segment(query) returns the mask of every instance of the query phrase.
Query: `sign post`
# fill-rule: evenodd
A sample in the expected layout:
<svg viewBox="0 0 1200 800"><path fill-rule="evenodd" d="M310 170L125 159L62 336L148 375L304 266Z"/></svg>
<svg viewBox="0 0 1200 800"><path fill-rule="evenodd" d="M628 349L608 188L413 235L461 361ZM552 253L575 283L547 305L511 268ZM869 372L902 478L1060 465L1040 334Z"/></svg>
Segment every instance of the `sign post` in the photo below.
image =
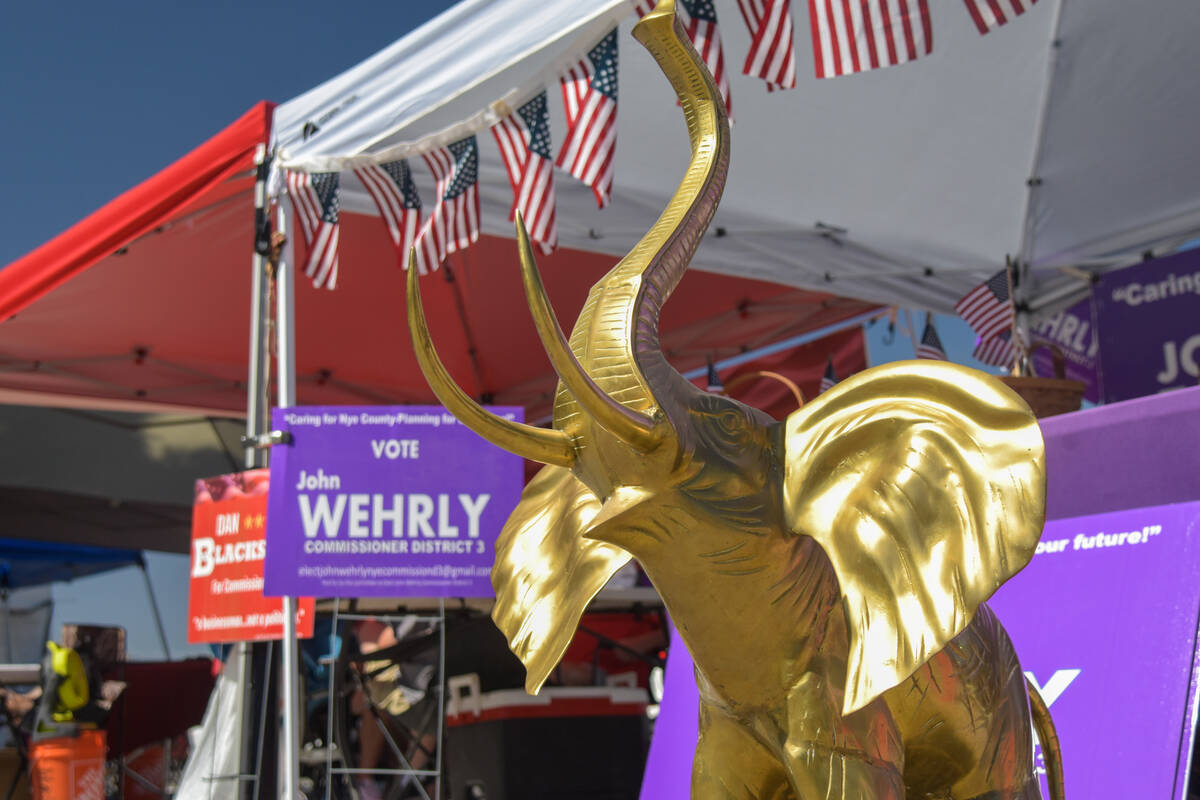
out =
<svg viewBox="0 0 1200 800"><path fill-rule="evenodd" d="M287 224L291 203L281 198L277 215L277 231L286 237L283 253L277 265L276 297L277 301L276 318L277 381L278 387L277 407L288 408L296 403L294 312L295 270L293 237L288 236ZM285 596L283 600L284 609L282 650L283 728L283 755L282 796L287 800L297 800L299 796L299 659L296 624L297 603L295 596Z"/></svg>

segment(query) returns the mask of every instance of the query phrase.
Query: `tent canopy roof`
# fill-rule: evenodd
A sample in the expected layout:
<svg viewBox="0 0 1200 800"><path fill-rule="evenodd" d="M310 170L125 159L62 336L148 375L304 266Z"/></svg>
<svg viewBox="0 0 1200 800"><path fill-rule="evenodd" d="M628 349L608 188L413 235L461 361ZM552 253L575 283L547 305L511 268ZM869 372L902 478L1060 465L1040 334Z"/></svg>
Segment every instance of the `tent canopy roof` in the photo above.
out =
<svg viewBox="0 0 1200 800"><path fill-rule="evenodd" d="M115 548L85 546L52 542L38 542L5 538L0 540L0 589L14 589L73 579L100 572L143 563L140 551Z"/></svg>
<svg viewBox="0 0 1200 800"><path fill-rule="evenodd" d="M794 4L798 88L767 94L760 82L739 74L749 38L733 0L716 0L736 119L729 183L711 235L693 263L698 269L743 275L875 301L950 311L956 299L1014 255L1036 265L1043 299L1072 281L1051 268L1062 266L1103 267L1151 247L1170 248L1200 230L1200 160L1194 157L1193 137L1200 108L1200 48L1194 47L1194 3L1189 0L1095 0L1085 3L1045 0L991 35L980 38L962 5L933 4L934 53L906 65L830 80L814 79L806 4ZM348 71L278 107L274 134L287 164L317 170L343 167L345 157L404 152L404 145L443 130L504 98L509 104L541 86L550 86L555 141L563 140L555 77L620 20L620 93L615 195L612 207L598 212L587 188L560 172L558 182L560 240L569 247L621 255L650 226L684 169L687 141L669 88L646 52L628 35L633 9L628 0L467 0ZM495 146L481 141L484 231L509 237L509 191ZM371 202L352 177L343 177L345 207L372 214ZM443 132L446 140L465 134L461 126ZM487 113L475 120L486 141Z"/></svg>
<svg viewBox="0 0 1200 800"><path fill-rule="evenodd" d="M253 241L253 153L267 138L268 106L260 105L187 156L0 272L0 402L91 405L119 409L190 409L210 414L235 415L245 412ZM297 282L296 316L299 401L307 404L436 402L415 363L405 322L403 277L384 227L377 218L347 212L342 216L341 277L336 291L315 290L304 278ZM451 257L445 269L424 278L423 293L431 328L444 360L466 391L497 403L525 406L532 420L547 414L556 379L526 310L513 240L485 234L477 245ZM696 273L686 278L662 317L663 346L681 371L822 327L871 310L871 304L741 277ZM617 260L611 254L562 248L541 262L547 289L566 328L573 322L591 285Z"/></svg>

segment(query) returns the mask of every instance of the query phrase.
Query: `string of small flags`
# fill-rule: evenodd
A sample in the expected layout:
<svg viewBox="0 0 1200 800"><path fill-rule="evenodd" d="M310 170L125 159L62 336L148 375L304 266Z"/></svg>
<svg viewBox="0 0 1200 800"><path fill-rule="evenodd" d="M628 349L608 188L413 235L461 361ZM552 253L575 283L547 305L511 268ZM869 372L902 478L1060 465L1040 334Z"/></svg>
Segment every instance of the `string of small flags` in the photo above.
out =
<svg viewBox="0 0 1200 800"><path fill-rule="evenodd" d="M559 76L568 133L557 155L553 158L546 89L541 90L491 125L513 192L510 220L521 214L531 238L546 255L557 245L554 167L558 167L591 188L600 208L611 202L617 127L618 81L617 29L613 29ZM353 168L353 173L371 197L388 230L400 266L407 267L409 249L416 247L416 263L422 275L438 269L447 256L477 242L480 233L479 152L475 134L420 154L435 180L437 201L426 216L407 159ZM830 78L903 63L932 52L933 39L928 0L807 0L816 78ZM317 288L333 289L337 286L340 198L340 173L285 171L285 181L308 253L303 270ZM735 0L752 41L742 67L743 74L763 80L769 92L796 87L792 0ZM713 77L732 119L732 100L714 0L677 0L678 20ZM1026 12L1038 0L962 0L979 33L986 34ZM630 0L639 18L653 10L655 0ZM997 331L989 329L979 342L996 350ZM1002 357L987 350L989 358Z"/></svg>

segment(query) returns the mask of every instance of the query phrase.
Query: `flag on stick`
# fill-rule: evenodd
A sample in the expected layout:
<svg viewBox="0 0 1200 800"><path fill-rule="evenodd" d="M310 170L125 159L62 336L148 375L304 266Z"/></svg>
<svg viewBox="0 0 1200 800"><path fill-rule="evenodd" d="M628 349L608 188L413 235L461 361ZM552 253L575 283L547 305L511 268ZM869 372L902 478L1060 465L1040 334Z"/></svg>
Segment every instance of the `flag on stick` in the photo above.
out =
<svg viewBox="0 0 1200 800"><path fill-rule="evenodd" d="M978 335L981 342L986 342L1012 326L1013 311L1010 299L1010 281L1007 269L1003 269L969 292L955 304L955 310L971 327Z"/></svg>
<svg viewBox="0 0 1200 800"><path fill-rule="evenodd" d="M820 78L834 77L907 62L931 52L933 38L927 0L809 0L810 20L816 76Z"/></svg>
<svg viewBox="0 0 1200 800"><path fill-rule="evenodd" d="M1027 11L1038 0L964 0L966 7L980 34L984 35L1001 26Z"/></svg>
<svg viewBox="0 0 1200 800"><path fill-rule="evenodd" d="M739 9L750 33L752 40L743 68L743 74L762 79L767 82L768 90L795 88L795 66L792 16L790 12L790 0L738 0Z"/></svg>
<svg viewBox="0 0 1200 800"><path fill-rule="evenodd" d="M933 323L932 314L927 313L923 334L916 348L916 358L923 359L949 361Z"/></svg>
<svg viewBox="0 0 1200 800"><path fill-rule="evenodd" d="M288 189L308 252L308 257L303 271L312 281L315 288L335 289L338 276L339 202L338 192L339 174L335 172L319 173L308 173L288 171L286 180Z"/></svg>
<svg viewBox="0 0 1200 800"><path fill-rule="evenodd" d="M386 226L397 253L398 264L406 268L409 250L415 245L421 226L421 202L413 181L407 160L401 160L358 168L353 172L372 198ZM427 236L421 242L423 252L419 258L420 263L435 264L439 262L432 238Z"/></svg>
<svg viewBox="0 0 1200 800"><path fill-rule="evenodd" d="M725 388L713 363L710 356L707 360L707 391L714 393L720 393L724 392Z"/></svg>
<svg viewBox="0 0 1200 800"><path fill-rule="evenodd" d="M555 164L592 188L599 206L604 207L610 202L616 134L618 71L617 32L615 28L591 50L584 59L562 76L561 82L567 121L567 136Z"/></svg>
<svg viewBox="0 0 1200 800"><path fill-rule="evenodd" d="M418 238L418 267L421 274L437 269L448 254L464 249L477 240L479 235L478 154L477 138L473 135L423 154L436 182L438 200L433 212L426 221ZM429 247L421 240L432 236L432 250L437 259L431 262L424 260L424 256Z"/></svg>
<svg viewBox="0 0 1200 800"><path fill-rule="evenodd" d="M972 355L978 360L992 366L1007 368L1011 367L1016 355L1011 336L1011 328L987 340L979 339Z"/></svg>
<svg viewBox="0 0 1200 800"><path fill-rule="evenodd" d="M834 367L832 356L829 356L827 364L827 368L821 380L818 394L823 393L834 387L838 383L838 379Z"/></svg>
<svg viewBox="0 0 1200 800"><path fill-rule="evenodd" d="M510 220L515 220L517 212L521 213L530 238L538 243L543 253L549 254L557 242L551 142L546 91L543 91L492 127L514 193L514 199L510 212Z"/></svg>

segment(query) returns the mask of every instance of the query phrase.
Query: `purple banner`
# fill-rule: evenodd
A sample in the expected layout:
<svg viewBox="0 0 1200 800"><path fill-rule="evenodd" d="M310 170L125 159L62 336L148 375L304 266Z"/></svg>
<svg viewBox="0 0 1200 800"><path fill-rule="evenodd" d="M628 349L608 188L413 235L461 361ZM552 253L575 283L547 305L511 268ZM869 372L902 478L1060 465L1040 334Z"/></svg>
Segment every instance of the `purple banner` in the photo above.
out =
<svg viewBox="0 0 1200 800"><path fill-rule="evenodd" d="M1113 402L1197 384L1200 373L1200 253L1199 249L1145 262L1103 276L1094 288L1101 353L1105 402Z"/></svg>
<svg viewBox="0 0 1200 800"><path fill-rule="evenodd" d="M1185 775L1191 741L1197 625L1200 608L1200 503L1185 503L1048 522L1032 564L1002 588L990 603L1012 637L1027 676L1039 686L1052 712L1061 741L1065 779L1070 795L1100 800L1132 797L1183 798L1186 794Z"/></svg>
<svg viewBox="0 0 1200 800"><path fill-rule="evenodd" d="M1036 324L1032 332L1034 347L1033 358L1035 374L1044 377L1057 377L1053 358L1048 348L1036 346L1044 343L1056 347L1064 354L1064 378L1085 382L1086 387L1084 397L1092 403L1099 403L1102 395L1098 365L1099 339L1096 328L1093 324L1090 297Z"/></svg>
<svg viewBox="0 0 1200 800"><path fill-rule="evenodd" d="M290 432L294 442L272 448L263 593L268 596L367 597L492 597L490 578L496 536L518 501L522 486L522 460L484 441L440 407L402 406L333 406L275 409L273 428ZM523 408L495 407L490 410L505 418L522 422Z"/></svg>
<svg viewBox="0 0 1200 800"><path fill-rule="evenodd" d="M1103 800L1120 800L1131 797L1184 799L1196 694L1197 621L1200 610L1200 506L1200 502L1114 512L1048 522L1037 553L1029 566L1001 589L990 603L1012 637L1027 676L1039 686L1052 712L1062 745L1067 796ZM686 800L697 732L695 687L688 652L681 644L670 649L665 692L641 795L645 800Z"/></svg>

